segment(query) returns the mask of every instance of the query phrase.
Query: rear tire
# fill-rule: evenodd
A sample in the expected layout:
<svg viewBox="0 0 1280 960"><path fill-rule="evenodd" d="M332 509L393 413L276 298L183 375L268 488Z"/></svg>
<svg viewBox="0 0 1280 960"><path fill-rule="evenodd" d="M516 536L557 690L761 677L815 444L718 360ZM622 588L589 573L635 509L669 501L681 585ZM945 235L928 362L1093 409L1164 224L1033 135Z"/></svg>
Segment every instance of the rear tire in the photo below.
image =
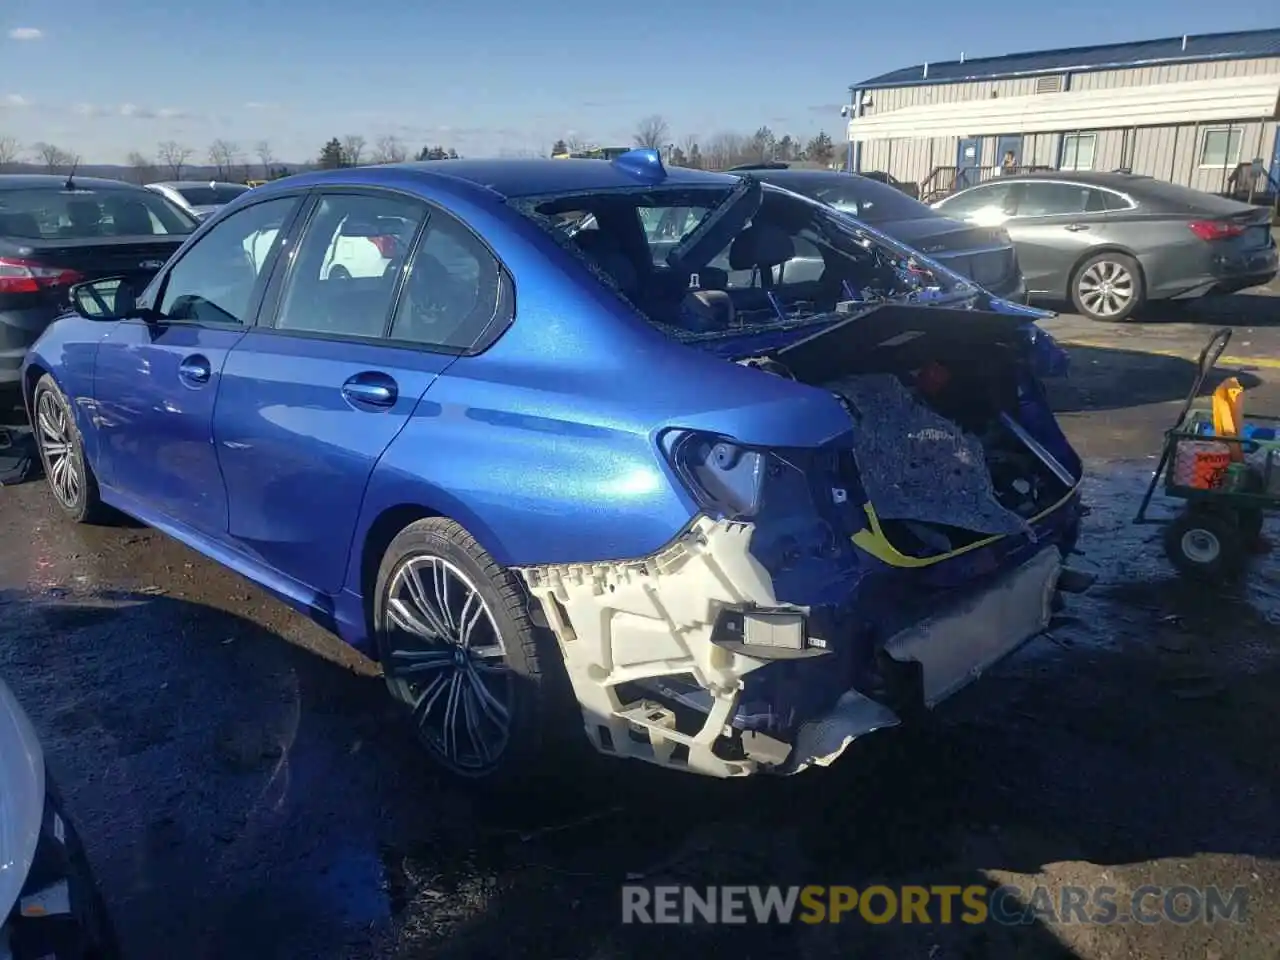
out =
<svg viewBox="0 0 1280 960"><path fill-rule="evenodd" d="M37 383L32 399L32 427L47 482L56 504L69 519L79 523L100 523L108 517L110 511L101 501L97 481L84 453L83 441L70 404L52 376L46 373Z"/></svg>
<svg viewBox="0 0 1280 960"><path fill-rule="evenodd" d="M435 517L412 522L395 537L384 554L377 578L373 612L376 647L389 690L411 719L415 733L433 761L454 776L505 787L541 773L555 719L576 701L565 703L550 658L560 654L529 620L526 595L515 574L501 567L465 529L447 518Z"/></svg>
<svg viewBox="0 0 1280 960"><path fill-rule="evenodd" d="M1146 293L1141 269L1133 258L1117 252L1105 252L1089 258L1080 265L1072 276L1070 291L1072 302L1079 313L1095 321L1120 322L1127 320L1145 301Z"/></svg>

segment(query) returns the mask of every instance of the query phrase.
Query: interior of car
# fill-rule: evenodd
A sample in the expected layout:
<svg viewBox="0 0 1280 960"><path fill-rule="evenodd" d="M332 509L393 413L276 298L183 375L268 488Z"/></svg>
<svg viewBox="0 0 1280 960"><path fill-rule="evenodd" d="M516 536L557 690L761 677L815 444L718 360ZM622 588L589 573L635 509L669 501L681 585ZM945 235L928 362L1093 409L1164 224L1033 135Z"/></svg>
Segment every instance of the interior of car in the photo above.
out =
<svg viewBox="0 0 1280 960"><path fill-rule="evenodd" d="M654 323L694 333L713 333L833 311L837 302L856 298L863 289L892 290L904 280L875 250L859 245L851 236L832 234L819 207L780 191L765 190L758 211L728 245L705 263L670 267L665 256L701 223L701 216L671 217L670 211L686 209L706 211L712 207L705 194L681 196L678 190L648 192L602 193L549 200L536 207L536 212L572 236L571 245L585 260ZM684 235L671 237L673 221L682 225Z"/></svg>

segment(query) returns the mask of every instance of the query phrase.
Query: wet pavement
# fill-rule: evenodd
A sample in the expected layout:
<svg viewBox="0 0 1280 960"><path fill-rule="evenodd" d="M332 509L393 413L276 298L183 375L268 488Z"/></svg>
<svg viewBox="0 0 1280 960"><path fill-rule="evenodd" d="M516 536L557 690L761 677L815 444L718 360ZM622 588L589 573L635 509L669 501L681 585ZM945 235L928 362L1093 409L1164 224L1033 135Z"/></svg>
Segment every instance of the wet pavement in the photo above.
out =
<svg viewBox="0 0 1280 960"><path fill-rule="evenodd" d="M373 665L241 580L145 527L77 528L57 518L41 482L0 489L0 671L30 712L102 884L129 959L531 957L596 959L709 956L823 958L1275 958L1280 923L1280 563L1262 556L1244 585L1214 592L1177 580L1161 554L1158 529L1130 524L1165 429L1191 379L1188 360L1225 316L1239 324L1233 357L1280 360L1280 311L1251 302L1113 328L1063 316L1047 324L1073 346L1073 378L1053 391L1067 430L1088 461L1090 515L1080 544L1101 578L1091 594L1072 599L1051 630L942 708L927 728L876 734L854 745L836 767L782 780L713 783L595 757L565 767L539 792L498 798L459 789L433 775L392 711ZM932 884L1107 885L1129 892L1143 884L1247 887L1244 923L1065 925L1045 916L1023 926L910 924L765 927L622 927L618 885L625 883ZM1241 374L1250 409L1280 411L1280 365L1261 362Z"/></svg>

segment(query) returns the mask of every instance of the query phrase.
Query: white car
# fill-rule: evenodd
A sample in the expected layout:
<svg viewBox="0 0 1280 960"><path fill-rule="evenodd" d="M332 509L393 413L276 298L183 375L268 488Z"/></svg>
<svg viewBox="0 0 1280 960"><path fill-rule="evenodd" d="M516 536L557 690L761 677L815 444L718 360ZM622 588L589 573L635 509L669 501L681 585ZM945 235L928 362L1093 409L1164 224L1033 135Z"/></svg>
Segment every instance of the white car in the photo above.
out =
<svg viewBox="0 0 1280 960"><path fill-rule="evenodd" d="M383 277L389 265L407 248L415 227L413 223L397 218L383 217L374 222L357 222L347 219L336 232L321 266L321 276L326 279L341 279ZM244 240L244 248L256 270L260 270L267 257L278 230L274 229L256 232Z"/></svg>
<svg viewBox="0 0 1280 960"><path fill-rule="evenodd" d="M99 894L91 876L83 849L63 811L47 775L42 751L31 724L8 687L0 680L0 960L43 960L76 957L85 960L115 960L119 950Z"/></svg>

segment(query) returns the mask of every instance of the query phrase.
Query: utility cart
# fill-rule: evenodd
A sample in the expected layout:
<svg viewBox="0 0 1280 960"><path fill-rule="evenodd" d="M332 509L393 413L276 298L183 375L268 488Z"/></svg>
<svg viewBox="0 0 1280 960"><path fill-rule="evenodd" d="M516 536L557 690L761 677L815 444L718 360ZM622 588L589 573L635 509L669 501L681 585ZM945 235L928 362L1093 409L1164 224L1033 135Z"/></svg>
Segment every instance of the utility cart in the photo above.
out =
<svg viewBox="0 0 1280 960"><path fill-rule="evenodd" d="M1243 413L1240 405L1223 415L1224 402L1219 396L1210 401L1220 409L1196 404L1204 383L1225 350L1233 334L1229 327L1215 331L1200 354L1194 382L1174 426L1166 432L1161 458L1138 509L1134 523L1165 524L1164 546L1167 556L1180 573L1203 580L1224 581L1240 574L1260 545L1264 515L1280 509L1280 418ZM1165 495L1185 502L1176 517L1147 518L1147 509L1163 477ZM1219 430L1225 418L1232 425L1231 430Z"/></svg>

